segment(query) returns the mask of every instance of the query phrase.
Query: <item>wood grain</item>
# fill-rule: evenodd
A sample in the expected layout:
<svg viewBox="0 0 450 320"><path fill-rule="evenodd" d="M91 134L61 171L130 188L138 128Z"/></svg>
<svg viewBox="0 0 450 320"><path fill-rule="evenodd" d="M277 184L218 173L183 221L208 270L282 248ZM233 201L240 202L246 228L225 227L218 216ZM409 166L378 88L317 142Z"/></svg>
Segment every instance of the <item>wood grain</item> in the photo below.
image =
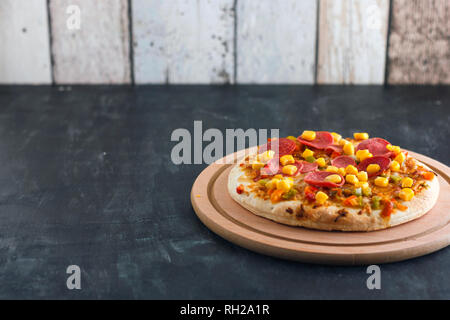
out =
<svg viewBox="0 0 450 320"><path fill-rule="evenodd" d="M71 83L97 83L118 84L131 82L130 71L128 15L128 0L108 0L102 1L80 0L50 0L51 27L52 37L52 52L54 60L54 79L56 83L64 84ZM66 22L70 15L66 12L68 5L78 5L81 11L81 22L80 29L69 29Z"/></svg>
<svg viewBox="0 0 450 320"><path fill-rule="evenodd" d="M203 84L216 83L232 83L234 78L234 70L233 53L234 49L233 38L234 15L233 0L174 0L170 1L150 0L132 0L135 75L136 83L169 83L173 84L182 83L199 83Z"/></svg>
<svg viewBox="0 0 450 320"><path fill-rule="evenodd" d="M318 61L317 82L321 84L380 84L384 82L389 4L389 0L367 0L363 1L347 0L320 0Z"/></svg>
<svg viewBox="0 0 450 320"><path fill-rule="evenodd" d="M1 0L0 6L0 83L10 84L21 83L26 84L51 83L51 71L47 8L46 0Z"/></svg>
<svg viewBox="0 0 450 320"><path fill-rule="evenodd" d="M317 14L317 0L311 0L304 1L286 0L280 1L262 0L237 1L237 83L302 83L309 84L314 83L315 53Z"/></svg>
<svg viewBox="0 0 450 320"><path fill-rule="evenodd" d="M411 155L429 166L439 175L440 193L437 203L428 213L420 218L398 226L382 230L369 232L339 232L321 231L283 225L255 215L236 203L228 193L227 186L228 174L232 167L229 163L251 152L245 149L215 162L205 169L195 181L191 191L191 202L196 213L203 223L210 229L231 242L260 253L277 257L305 262L346 265L353 265L386 263L413 258L433 252L449 245L450 241L450 218L447 213L450 209L450 168L430 158L410 151Z"/></svg>
<svg viewBox="0 0 450 320"><path fill-rule="evenodd" d="M403 84L407 83L424 84L450 84L450 2L446 0L432 0L428 1L412 0L393 0L388 58L388 82L392 84Z"/></svg>

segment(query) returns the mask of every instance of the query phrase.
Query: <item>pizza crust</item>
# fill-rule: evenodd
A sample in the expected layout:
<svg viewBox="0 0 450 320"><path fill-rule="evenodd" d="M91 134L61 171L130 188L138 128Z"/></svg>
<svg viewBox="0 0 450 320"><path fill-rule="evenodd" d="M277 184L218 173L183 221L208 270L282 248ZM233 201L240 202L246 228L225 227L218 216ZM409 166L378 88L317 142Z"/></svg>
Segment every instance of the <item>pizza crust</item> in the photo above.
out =
<svg viewBox="0 0 450 320"><path fill-rule="evenodd" d="M404 211L397 210L388 218L384 218L380 216L381 210L374 210L369 214L363 212L359 209L333 205L316 207L312 204L304 205L299 200L289 201L284 201L274 204L269 200L265 200L250 193L237 194L236 189L242 183L245 187L253 182L242 179L243 173L239 163L234 166L230 172L228 182L228 189L229 193L234 200L246 209L259 216L284 224L294 226L300 226L313 229L325 230L329 231L333 230L346 231L370 231L383 229L401 224L418 218L425 214L433 207L437 200L439 193L439 184L436 176L433 180L427 182L429 188L423 190L410 201L402 203L409 208ZM422 166L430 170L427 166L418 161ZM302 175L297 178L302 179L304 175Z"/></svg>

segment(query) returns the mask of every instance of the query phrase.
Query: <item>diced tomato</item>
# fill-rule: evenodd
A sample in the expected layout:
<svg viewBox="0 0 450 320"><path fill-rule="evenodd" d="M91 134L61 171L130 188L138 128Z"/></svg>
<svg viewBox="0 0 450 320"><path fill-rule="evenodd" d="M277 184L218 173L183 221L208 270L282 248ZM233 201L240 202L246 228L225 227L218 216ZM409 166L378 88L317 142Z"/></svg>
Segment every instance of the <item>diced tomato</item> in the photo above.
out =
<svg viewBox="0 0 450 320"><path fill-rule="evenodd" d="M432 180L434 177L434 173L429 171L427 171L422 174L424 178L424 179L428 180Z"/></svg>
<svg viewBox="0 0 450 320"><path fill-rule="evenodd" d="M236 189L236 191L238 194L242 194L244 191L244 187L241 183Z"/></svg>
<svg viewBox="0 0 450 320"><path fill-rule="evenodd" d="M271 202L274 203L279 202L284 191L282 190L276 190L274 191L273 191L270 197L271 198Z"/></svg>
<svg viewBox="0 0 450 320"><path fill-rule="evenodd" d="M317 188L310 186L306 186L304 190L305 195L308 201L315 201L315 195L318 190Z"/></svg>
<svg viewBox="0 0 450 320"><path fill-rule="evenodd" d="M388 217L392 214L394 207L394 203L392 201L386 200L384 202L384 207L380 215L383 217Z"/></svg>
<svg viewBox="0 0 450 320"><path fill-rule="evenodd" d="M357 199L356 195L353 195L347 198L343 201L343 205L348 206L353 206L357 203Z"/></svg>
<svg viewBox="0 0 450 320"><path fill-rule="evenodd" d="M341 155L340 153L333 151L331 155L332 160L333 159Z"/></svg>

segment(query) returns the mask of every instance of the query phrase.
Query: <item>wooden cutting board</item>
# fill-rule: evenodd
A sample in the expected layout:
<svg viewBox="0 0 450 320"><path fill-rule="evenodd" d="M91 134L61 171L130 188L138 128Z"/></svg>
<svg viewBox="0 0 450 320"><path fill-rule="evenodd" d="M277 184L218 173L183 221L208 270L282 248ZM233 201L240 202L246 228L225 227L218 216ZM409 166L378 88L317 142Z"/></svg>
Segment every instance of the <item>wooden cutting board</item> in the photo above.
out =
<svg viewBox="0 0 450 320"><path fill-rule="evenodd" d="M238 245L257 252L271 256L304 262L343 265L353 265L378 264L404 260L424 255L438 250L450 244L450 168L443 164L428 157L410 151L412 156L426 164L437 173L440 185L440 193L437 203L427 214L416 220L384 230L368 232L355 232L321 231L283 225L255 215L241 206L232 199L227 190L228 175L233 165L232 162L242 157L248 150L242 150L215 162L202 171L194 183L191 193L191 201L196 214L207 227L222 237Z"/></svg>

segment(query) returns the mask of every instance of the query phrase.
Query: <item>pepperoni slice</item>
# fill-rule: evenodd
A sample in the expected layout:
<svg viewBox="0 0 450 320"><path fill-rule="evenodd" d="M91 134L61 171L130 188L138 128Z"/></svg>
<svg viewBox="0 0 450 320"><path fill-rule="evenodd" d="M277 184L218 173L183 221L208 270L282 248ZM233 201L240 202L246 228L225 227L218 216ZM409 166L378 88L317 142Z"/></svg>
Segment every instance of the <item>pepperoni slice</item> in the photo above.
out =
<svg viewBox="0 0 450 320"><path fill-rule="evenodd" d="M349 165L351 165L355 166L356 164L355 159L350 156L342 155L344 156L339 156L331 160L331 164L336 167L339 168L345 168Z"/></svg>
<svg viewBox="0 0 450 320"><path fill-rule="evenodd" d="M342 186L345 182L344 178L341 175L341 182L338 184L325 180L326 177L330 175L337 174L335 173L324 171L313 171L305 176L304 181L309 184L314 186L323 187L338 187Z"/></svg>
<svg viewBox="0 0 450 320"><path fill-rule="evenodd" d="M281 166L279 163L279 158L277 157L275 157L270 160L267 163L262 169L261 167L260 174L262 176L269 176L281 173Z"/></svg>
<svg viewBox="0 0 450 320"><path fill-rule="evenodd" d="M385 147L389 144L390 144L387 140L380 138L375 137L377 138L373 138L365 140L358 144L356 148L356 151L366 149L368 149L370 153L374 156L382 156L389 157L393 154Z"/></svg>
<svg viewBox="0 0 450 320"><path fill-rule="evenodd" d="M342 154L343 150L343 146L338 145L334 144L332 144L325 147L326 152L327 151L332 151L337 153Z"/></svg>
<svg viewBox="0 0 450 320"><path fill-rule="evenodd" d="M260 147L258 152L261 153L267 150L272 150L276 152L279 151L278 154L281 156L289 154L291 154L295 151L296 147L296 143L292 140L285 138L278 138L280 139L275 139L270 141L264 145Z"/></svg>
<svg viewBox="0 0 450 320"><path fill-rule="evenodd" d="M391 161L388 157L382 156L373 156L375 157L367 158L358 164L357 169L360 171L366 171L368 165L373 164L377 164L381 167L379 171L374 173L368 174L369 177L375 176L380 174L389 167Z"/></svg>
<svg viewBox="0 0 450 320"><path fill-rule="evenodd" d="M318 165L316 162L312 163L310 163L306 161L301 161L302 165L303 165L301 169L300 173L305 173L313 171L317 169Z"/></svg>
<svg viewBox="0 0 450 320"><path fill-rule="evenodd" d="M312 147L319 149L323 149L333 143L333 137L330 132L322 131L317 131L316 133L316 137L314 140L310 141L304 139L300 136L296 139L299 141L303 144Z"/></svg>

